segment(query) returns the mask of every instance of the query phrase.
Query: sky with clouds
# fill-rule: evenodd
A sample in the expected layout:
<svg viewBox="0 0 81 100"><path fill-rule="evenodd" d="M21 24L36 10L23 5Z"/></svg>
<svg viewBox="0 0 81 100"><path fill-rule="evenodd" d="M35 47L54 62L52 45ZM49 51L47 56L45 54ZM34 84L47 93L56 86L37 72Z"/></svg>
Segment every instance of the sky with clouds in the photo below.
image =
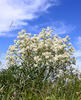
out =
<svg viewBox="0 0 81 100"><path fill-rule="evenodd" d="M4 59L9 46L13 44L13 40L16 39L17 33L22 30L20 29L25 29L27 33L28 32L29 32L33 34L38 34L41 30L43 28L47 28L45 27L49 26L53 29L55 34L59 34L59 36L64 37L67 35L69 35L71 39L71 41L75 49L76 50L75 55L77 58L77 66L81 71L81 0L0 0L0 59L4 64L5 62L5 60Z"/></svg>

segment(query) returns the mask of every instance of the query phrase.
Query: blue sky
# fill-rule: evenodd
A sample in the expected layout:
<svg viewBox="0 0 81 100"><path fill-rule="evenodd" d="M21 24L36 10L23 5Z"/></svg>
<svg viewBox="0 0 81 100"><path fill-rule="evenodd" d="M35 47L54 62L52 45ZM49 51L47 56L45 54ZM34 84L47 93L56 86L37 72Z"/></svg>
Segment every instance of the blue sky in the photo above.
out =
<svg viewBox="0 0 81 100"><path fill-rule="evenodd" d="M71 39L71 41L76 51L74 55L77 57L77 67L81 70L81 35L81 0L0 0L0 58L3 63L5 63L5 61L4 59L9 46L13 44L13 40L16 39L17 34L21 29L25 29L27 33L28 32L29 32L33 34L38 34L41 30L43 28L47 28L45 27L50 26L54 31L55 34L56 32L59 36L64 37L67 35L69 35Z"/></svg>

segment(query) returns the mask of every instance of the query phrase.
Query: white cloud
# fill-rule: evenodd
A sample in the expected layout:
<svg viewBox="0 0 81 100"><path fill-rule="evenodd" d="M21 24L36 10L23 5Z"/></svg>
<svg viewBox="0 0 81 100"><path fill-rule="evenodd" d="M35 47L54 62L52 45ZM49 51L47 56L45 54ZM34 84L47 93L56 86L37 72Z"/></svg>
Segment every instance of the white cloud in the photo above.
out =
<svg viewBox="0 0 81 100"><path fill-rule="evenodd" d="M56 22L55 25L51 26L54 28L54 33L57 34L66 34L72 32L76 27L72 25L68 24L65 24L64 22L58 21L60 22Z"/></svg>
<svg viewBox="0 0 81 100"><path fill-rule="evenodd" d="M51 21L53 22L49 21L49 23L45 23L37 25L31 26L32 25L28 25L28 27L27 27L29 31L33 30L34 32L39 33L40 32L42 28L46 28L48 26L52 29L55 31L52 33L57 34L67 34L68 32L68 34L75 30L76 27L72 25L68 24L65 24L65 23L61 21L54 21L56 22Z"/></svg>
<svg viewBox="0 0 81 100"><path fill-rule="evenodd" d="M10 26L12 26L11 30L20 28L22 25L27 25L27 23L23 21L26 20L31 20L38 17L39 16L41 12L43 12L47 11L48 8L53 5L53 6L57 5L58 1L59 0L0 0L0 36L5 36L7 35L2 33L5 32L5 33L9 31L10 31Z"/></svg>
<svg viewBox="0 0 81 100"><path fill-rule="evenodd" d="M76 50L74 54L74 56L78 58L81 57L81 50Z"/></svg>
<svg viewBox="0 0 81 100"><path fill-rule="evenodd" d="M81 36L79 36L78 39L78 43L81 47Z"/></svg>
<svg viewBox="0 0 81 100"><path fill-rule="evenodd" d="M8 67L4 65L6 64L6 62L5 58L6 54L5 53L1 53L0 56L0 63L1 61L0 67L0 71L2 69L6 69Z"/></svg>
<svg viewBox="0 0 81 100"><path fill-rule="evenodd" d="M76 66L81 72L81 50L76 50L74 54L74 55L76 58Z"/></svg>
<svg viewBox="0 0 81 100"><path fill-rule="evenodd" d="M80 35L77 39L76 46L77 44L77 50L76 50L74 55L77 59L76 60L76 65L81 72L81 37Z"/></svg>
<svg viewBox="0 0 81 100"><path fill-rule="evenodd" d="M81 73L81 59L78 58L76 61L76 65L77 67L80 71Z"/></svg>

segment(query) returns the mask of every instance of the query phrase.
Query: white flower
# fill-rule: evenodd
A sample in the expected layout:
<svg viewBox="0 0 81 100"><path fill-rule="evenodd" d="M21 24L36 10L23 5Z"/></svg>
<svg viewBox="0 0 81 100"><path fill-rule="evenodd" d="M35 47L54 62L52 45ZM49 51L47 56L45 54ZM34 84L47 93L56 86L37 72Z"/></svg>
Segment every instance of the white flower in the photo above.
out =
<svg viewBox="0 0 81 100"><path fill-rule="evenodd" d="M23 48L17 52L20 54L24 54L25 53L25 49Z"/></svg>
<svg viewBox="0 0 81 100"><path fill-rule="evenodd" d="M50 57L47 55L44 57L47 59Z"/></svg>
<svg viewBox="0 0 81 100"><path fill-rule="evenodd" d="M59 75L60 77L63 76L63 70L60 69L59 71Z"/></svg>
<svg viewBox="0 0 81 100"><path fill-rule="evenodd" d="M48 32L50 29L50 27L47 27Z"/></svg>
<svg viewBox="0 0 81 100"><path fill-rule="evenodd" d="M65 42L69 41L65 38L62 40Z"/></svg>
<svg viewBox="0 0 81 100"><path fill-rule="evenodd" d="M25 39L25 35L24 34L16 37L19 39Z"/></svg>
<svg viewBox="0 0 81 100"><path fill-rule="evenodd" d="M68 46L71 46L73 44L69 43Z"/></svg>
<svg viewBox="0 0 81 100"><path fill-rule="evenodd" d="M14 46L9 46L9 50L11 50L11 51L15 50L16 46L12 45Z"/></svg>
<svg viewBox="0 0 81 100"><path fill-rule="evenodd" d="M34 59L36 61L38 61L39 57L40 56L35 56Z"/></svg>
<svg viewBox="0 0 81 100"><path fill-rule="evenodd" d="M51 35L52 31L48 26L47 29L43 29L42 32L41 32L37 35L35 35L31 37L31 34L27 33L26 34L24 30L23 30L17 34L20 34L16 37L19 39L15 40L14 41L14 45L10 46L9 48L9 52L7 53L7 57L6 57L8 60L9 61L12 63L14 63L19 64L16 62L20 62L20 64L23 60L24 61L28 64L29 61L32 60L31 63L35 63L34 62L38 65L40 62L40 64L44 62L42 61L45 61L47 65L48 64L51 62L53 62L53 64L59 64L59 66L64 63L66 62L73 61L72 57L73 59L72 55L74 51L75 50L71 47L71 43L68 43L69 39L69 37L68 36L64 38L62 38L57 35ZM67 64L68 66L68 63Z"/></svg>
<svg viewBox="0 0 81 100"><path fill-rule="evenodd" d="M18 40L14 40L14 43L18 42L16 41Z"/></svg>

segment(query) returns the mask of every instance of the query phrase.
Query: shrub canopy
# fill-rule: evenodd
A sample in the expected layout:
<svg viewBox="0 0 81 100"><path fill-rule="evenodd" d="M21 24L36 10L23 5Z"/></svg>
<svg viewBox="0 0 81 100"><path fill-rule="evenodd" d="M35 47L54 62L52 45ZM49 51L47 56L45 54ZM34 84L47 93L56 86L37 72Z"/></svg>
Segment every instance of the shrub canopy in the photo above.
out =
<svg viewBox="0 0 81 100"><path fill-rule="evenodd" d="M66 70L67 67L73 65L71 64L75 64L75 57L72 56L74 52L74 48L72 46L70 42L69 44L69 36L67 36L64 38L59 37L58 35L54 35L52 30L48 27L46 28L48 29L42 29L42 31L38 34L34 34L32 37L30 33L27 33L23 30L17 34L20 34L17 36L17 40L14 40L14 45L11 45L9 48L9 52L8 50L6 58L8 61L7 63L10 65L23 65L21 64L25 65L25 67L29 68L29 67L31 68L36 67L34 68L39 68L39 69L43 67L44 67L45 71L50 72L48 73L55 71L54 73L61 73Z"/></svg>

